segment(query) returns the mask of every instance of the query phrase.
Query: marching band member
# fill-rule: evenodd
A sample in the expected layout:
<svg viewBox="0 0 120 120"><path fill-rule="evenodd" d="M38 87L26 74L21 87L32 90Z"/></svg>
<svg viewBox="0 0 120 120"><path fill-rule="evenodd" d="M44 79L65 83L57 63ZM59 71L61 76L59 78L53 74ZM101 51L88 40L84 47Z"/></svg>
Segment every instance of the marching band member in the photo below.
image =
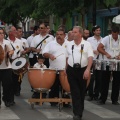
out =
<svg viewBox="0 0 120 120"><path fill-rule="evenodd" d="M88 29L84 29L83 34L84 41L85 40L87 40L90 36L90 31Z"/></svg>
<svg viewBox="0 0 120 120"><path fill-rule="evenodd" d="M2 85L3 89L3 94L2 98L4 102L6 107L9 107L13 104L11 100L12 84L12 70L10 61L9 60L9 56L10 58L13 53L13 49L9 41L4 39L4 31L1 27L0 29L0 44L3 48L5 53L4 55L4 59L1 65L0 66L0 83L3 83L1 84L0 84L1 85ZM0 90L0 106L1 104L1 90ZM0 85L0 89L2 88L1 87Z"/></svg>
<svg viewBox="0 0 120 120"><path fill-rule="evenodd" d="M56 33L56 40L53 41L47 44L43 50L42 53L45 58L49 58L50 65L49 68L52 69L59 71L61 70L65 70L66 62L67 53L66 55L66 49L68 42L69 41L65 41L65 31L62 29L58 29ZM59 98L59 84L60 86L59 74L56 74L56 79L52 87L51 86L51 91L49 93L49 98L53 98L55 97ZM51 106L55 106L59 103L55 103L53 102L52 101Z"/></svg>
<svg viewBox="0 0 120 120"><path fill-rule="evenodd" d="M114 61L119 60L120 60L120 42L119 27L115 26L112 27L112 31L111 35L109 35L103 38L101 43L99 44L98 49L99 52L104 55L104 60L108 61L114 59ZM113 77L112 86L112 91L111 96L112 104L117 105L119 105L118 100L119 95L120 79L119 81L120 72L118 71L114 71L113 69L112 73ZM101 96L101 100L97 103L101 105L105 104L105 103L107 99L109 86L111 71L106 71L108 70L104 71L103 70L102 87Z"/></svg>
<svg viewBox="0 0 120 120"><path fill-rule="evenodd" d="M15 37L17 36L16 32L16 28L13 26L11 26L8 31L8 40L9 40L12 47L14 51L14 53L11 58L12 60L12 61L18 57L22 56L20 55L25 53L24 52L22 45L22 42L17 38ZM18 75L13 72L12 76L13 82L13 91L14 91L12 95L11 95L13 103L14 103L14 95L19 96L20 95L21 85L21 81L22 77L21 79L20 75Z"/></svg>
<svg viewBox="0 0 120 120"><path fill-rule="evenodd" d="M68 37L67 41L72 41L73 39L73 34L71 30L68 32Z"/></svg>
<svg viewBox="0 0 120 120"><path fill-rule="evenodd" d="M34 26L33 30L33 34L27 38L27 41L30 49L31 51L31 43L33 39L35 36L40 34L39 26ZM29 55L29 62L31 67L33 67L33 66L35 63L33 56L33 54L31 57L31 53L27 54Z"/></svg>
<svg viewBox="0 0 120 120"><path fill-rule="evenodd" d="M30 50L29 51L29 46L27 40L24 38L22 38L23 34L22 28L20 27L18 27L16 28L17 32L17 36L16 36L20 41L21 39L23 50L24 48L24 54L27 54Z"/></svg>
<svg viewBox="0 0 120 120"><path fill-rule="evenodd" d="M37 54L41 54L43 49L44 49L44 48L49 42L54 40L54 38L50 36L47 32L47 25L45 23L41 23L43 24L40 24L39 30L40 28L40 34L35 36L32 41L31 46L32 49L31 49L33 53L34 62L36 63L37 61ZM45 58L45 64L48 68L49 67L49 63L47 59L47 62Z"/></svg>
<svg viewBox="0 0 120 120"><path fill-rule="evenodd" d="M90 70L92 65L93 57L93 51L92 47L89 42L85 41L82 37L83 33L83 29L79 26L74 26L73 29L73 39L67 47L68 58L67 63L68 64L66 72L67 74L68 79L70 86L71 93L72 97L73 113L74 113L73 120L81 120L84 108L84 102L85 94L87 83L90 77Z"/></svg>
<svg viewBox="0 0 120 120"><path fill-rule="evenodd" d="M35 36L32 41L31 46L31 50L32 52L30 54L34 61L34 65L37 61L37 56L38 54L42 54L42 51L46 45L50 42L54 40L53 37L54 36L49 35L47 32L47 25L45 23L41 23L43 24L40 24L39 30L40 28L40 34ZM49 65L49 60L47 59L46 58L44 63L47 67L48 69ZM33 93L32 97L35 98L35 93Z"/></svg>
<svg viewBox="0 0 120 120"><path fill-rule="evenodd" d="M102 75L102 71L100 70L94 70L94 68L92 68L93 70L93 75L91 77L90 83L88 89L88 94L89 96L88 101L92 101L94 98L94 100L98 100L100 93L101 87ZM93 25L92 31L94 35L94 36L88 38L87 41L90 42L91 45L93 49L94 55L94 60L102 60L102 55L98 52L97 48L100 43L102 39L101 35L100 37L101 31L100 26L96 25L94 27Z"/></svg>

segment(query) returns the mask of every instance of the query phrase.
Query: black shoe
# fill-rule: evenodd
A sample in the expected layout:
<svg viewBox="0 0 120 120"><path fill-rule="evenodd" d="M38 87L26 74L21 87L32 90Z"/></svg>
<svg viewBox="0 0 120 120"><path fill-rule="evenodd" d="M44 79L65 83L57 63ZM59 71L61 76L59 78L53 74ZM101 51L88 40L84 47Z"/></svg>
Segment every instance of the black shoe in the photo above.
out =
<svg viewBox="0 0 120 120"><path fill-rule="evenodd" d="M32 98L40 98L40 93L36 92L34 92L32 96Z"/></svg>
<svg viewBox="0 0 120 120"><path fill-rule="evenodd" d="M112 104L116 105L120 105L120 102L119 104L116 100L115 102L112 102Z"/></svg>
<svg viewBox="0 0 120 120"><path fill-rule="evenodd" d="M105 102L101 100L96 103L99 105L104 105L105 103Z"/></svg>
<svg viewBox="0 0 120 120"><path fill-rule="evenodd" d="M15 102L13 101L11 102L10 103L11 106L15 105Z"/></svg>
<svg viewBox="0 0 120 120"><path fill-rule="evenodd" d="M81 116L77 115L74 115L73 118L73 120L81 120Z"/></svg>
<svg viewBox="0 0 120 120"><path fill-rule="evenodd" d="M6 101L4 102L6 107L10 107L10 102Z"/></svg>
<svg viewBox="0 0 120 120"><path fill-rule="evenodd" d="M97 101L99 100L98 97L94 97L94 100Z"/></svg>
<svg viewBox="0 0 120 120"><path fill-rule="evenodd" d="M93 100L93 97L90 97L86 100L91 101Z"/></svg>
<svg viewBox="0 0 120 120"><path fill-rule="evenodd" d="M52 102L51 103L50 102L51 106L57 106L59 104L55 102L56 103Z"/></svg>
<svg viewBox="0 0 120 120"><path fill-rule="evenodd" d="M16 92L15 95L16 96L20 96L20 92Z"/></svg>
<svg viewBox="0 0 120 120"><path fill-rule="evenodd" d="M69 104L63 104L63 107L67 108L71 108L73 107Z"/></svg>

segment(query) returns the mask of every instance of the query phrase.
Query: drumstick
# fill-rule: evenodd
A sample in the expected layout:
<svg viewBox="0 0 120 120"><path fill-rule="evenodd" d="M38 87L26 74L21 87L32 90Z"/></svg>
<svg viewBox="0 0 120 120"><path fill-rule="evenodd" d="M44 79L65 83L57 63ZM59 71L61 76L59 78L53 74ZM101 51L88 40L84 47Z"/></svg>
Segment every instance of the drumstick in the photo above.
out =
<svg viewBox="0 0 120 120"><path fill-rule="evenodd" d="M60 56L64 54L65 53L63 53L59 54L59 55L55 57L55 59Z"/></svg>

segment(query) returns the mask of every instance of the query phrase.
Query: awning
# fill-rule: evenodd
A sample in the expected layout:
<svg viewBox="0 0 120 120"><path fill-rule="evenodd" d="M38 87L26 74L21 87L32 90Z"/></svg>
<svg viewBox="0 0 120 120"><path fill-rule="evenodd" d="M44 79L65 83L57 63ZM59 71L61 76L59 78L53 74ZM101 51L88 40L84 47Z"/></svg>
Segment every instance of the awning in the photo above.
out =
<svg viewBox="0 0 120 120"><path fill-rule="evenodd" d="M117 24L120 24L120 15L119 15L115 17L114 17L112 21L113 22Z"/></svg>

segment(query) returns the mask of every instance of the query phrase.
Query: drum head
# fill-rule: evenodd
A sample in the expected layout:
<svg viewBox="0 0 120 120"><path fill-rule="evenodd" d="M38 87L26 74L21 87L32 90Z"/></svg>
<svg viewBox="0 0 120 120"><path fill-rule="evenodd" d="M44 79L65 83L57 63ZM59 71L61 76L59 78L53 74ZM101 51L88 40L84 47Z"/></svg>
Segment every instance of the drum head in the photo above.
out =
<svg viewBox="0 0 120 120"><path fill-rule="evenodd" d="M16 58L12 63L12 69L17 70L23 67L26 63L27 62L25 58L19 57L21 58Z"/></svg>

